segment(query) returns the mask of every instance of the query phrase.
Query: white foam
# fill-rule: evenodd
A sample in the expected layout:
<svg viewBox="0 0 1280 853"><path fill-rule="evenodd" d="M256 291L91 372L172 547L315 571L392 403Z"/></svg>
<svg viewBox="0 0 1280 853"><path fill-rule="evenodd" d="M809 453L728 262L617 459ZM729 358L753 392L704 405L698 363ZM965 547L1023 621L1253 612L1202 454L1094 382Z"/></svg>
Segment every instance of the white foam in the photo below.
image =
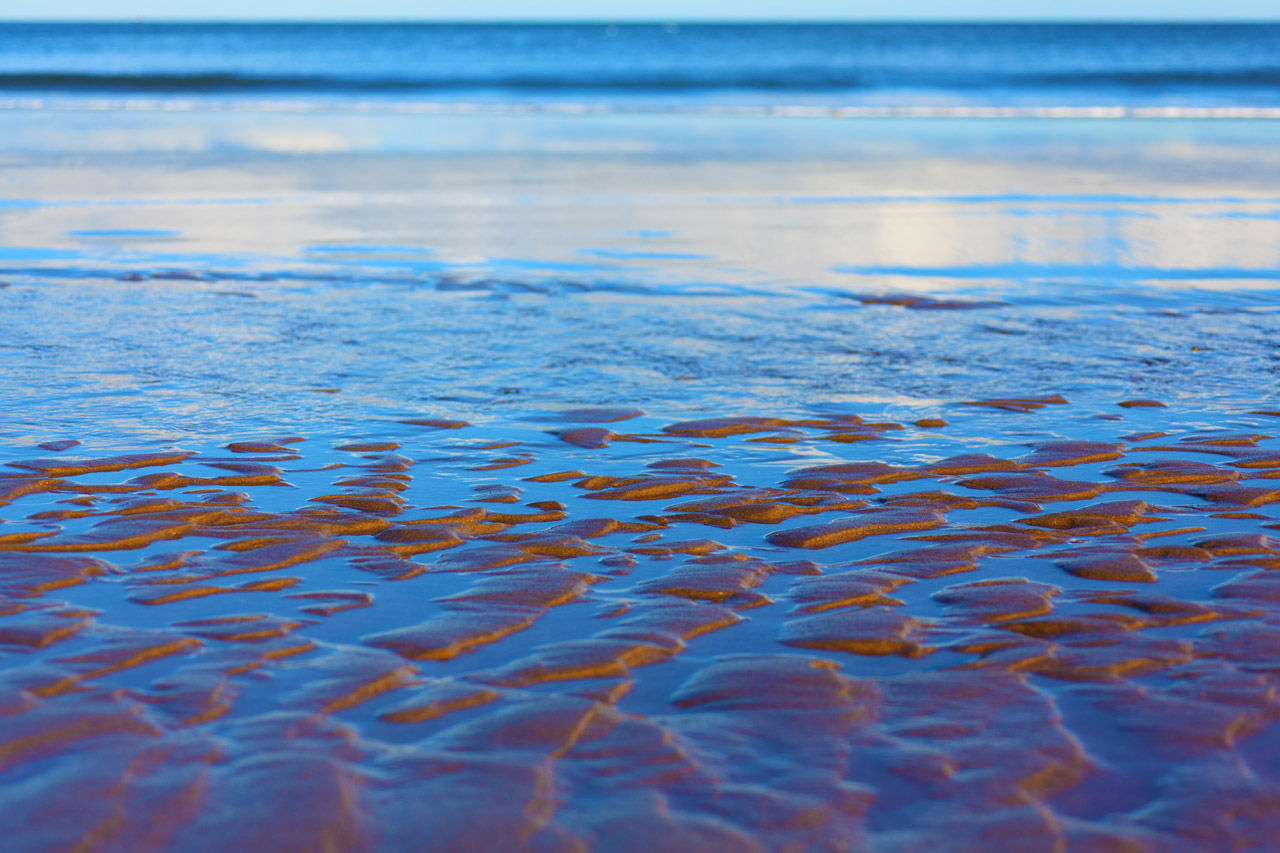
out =
<svg viewBox="0 0 1280 853"><path fill-rule="evenodd" d="M743 117L818 118L1071 119L1187 119L1280 120L1280 106L1212 106L1178 105L1145 106L1011 105L891 105L725 104L586 103L568 102L332 101L290 99L270 100L229 100L154 98L0 98L0 111L23 111L225 112L298 114L327 113L452 115L694 115Z"/></svg>

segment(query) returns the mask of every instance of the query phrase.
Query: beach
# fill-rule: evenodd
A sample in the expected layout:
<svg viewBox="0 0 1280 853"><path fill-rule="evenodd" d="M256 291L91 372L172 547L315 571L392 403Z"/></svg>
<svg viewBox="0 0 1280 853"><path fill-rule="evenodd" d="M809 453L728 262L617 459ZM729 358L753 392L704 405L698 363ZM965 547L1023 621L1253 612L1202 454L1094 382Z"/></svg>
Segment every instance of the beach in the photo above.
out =
<svg viewBox="0 0 1280 853"><path fill-rule="evenodd" d="M638 93L543 77L516 96L508 73L426 96L404 83L272 83L261 69L147 85L134 70L88 80L0 68L0 525L0 824L27 849L570 850L1263 849L1280 826L1280 738L1277 729L1280 407L1275 384L1280 167L1271 89L1230 68L1193 84L1176 75L1110 90L1047 81L849 92L777 73L775 91L659 79Z"/></svg>

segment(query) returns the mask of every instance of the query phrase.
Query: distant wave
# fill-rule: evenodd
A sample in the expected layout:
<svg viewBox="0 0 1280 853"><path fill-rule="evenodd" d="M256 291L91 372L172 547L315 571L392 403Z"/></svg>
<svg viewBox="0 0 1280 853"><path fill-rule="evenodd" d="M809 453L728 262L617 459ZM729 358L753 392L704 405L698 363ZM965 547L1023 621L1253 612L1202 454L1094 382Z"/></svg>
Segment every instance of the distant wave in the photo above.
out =
<svg viewBox="0 0 1280 853"><path fill-rule="evenodd" d="M1182 70L1172 69L1150 70L1123 70L1117 69L1102 71L1083 70L1060 74L1043 74L1012 75L1006 78L1016 84L1020 82L1033 86L1058 86L1075 88L1120 87L1148 88L1181 87L1228 88L1253 87L1273 88L1280 87L1280 66L1267 68Z"/></svg>
<svg viewBox="0 0 1280 853"><path fill-rule="evenodd" d="M308 113L341 113L427 115L533 115L556 116L617 115L675 115L745 117L872 119L876 118L967 119L1187 119L1280 120L1280 107L1175 105L1143 106L1089 105L956 105L952 104L918 105L696 104L560 102L504 102L348 100L220 100L149 97L80 98L50 97L0 98L0 111L70 110L75 111Z"/></svg>
<svg viewBox="0 0 1280 853"><path fill-rule="evenodd" d="M291 75L230 73L128 74L41 72L0 73L0 92L125 93L318 93L444 93L489 90L517 93L594 92L605 93L680 93L737 91L806 92L865 91L895 89L945 91L1054 89L1093 92L1110 89L1159 89L1173 87L1215 90L1280 89L1280 66L1270 68L1203 70L1122 70L992 74L853 73L827 68L772 69L761 73L735 68L732 73L708 74L673 73L658 69L621 75L615 71L590 73L580 68L570 74L538 73L376 77L349 75Z"/></svg>

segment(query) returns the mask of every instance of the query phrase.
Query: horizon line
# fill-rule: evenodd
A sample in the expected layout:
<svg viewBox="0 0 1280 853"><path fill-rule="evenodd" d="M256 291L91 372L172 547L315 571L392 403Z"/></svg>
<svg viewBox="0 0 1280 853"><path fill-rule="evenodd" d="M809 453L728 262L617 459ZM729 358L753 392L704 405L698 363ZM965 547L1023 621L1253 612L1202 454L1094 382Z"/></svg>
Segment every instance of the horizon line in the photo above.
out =
<svg viewBox="0 0 1280 853"><path fill-rule="evenodd" d="M145 16L75 17L46 18L21 16L13 17L0 16L0 23L61 24L99 24L106 23L136 25L208 24L271 25L297 24L316 25L510 25L665 26L833 24L846 25L1055 25L1193 25L1280 24L1280 14L1273 17L1248 17L1214 18L1207 17L1149 18L946 18L923 17L893 18L820 18L816 17L772 18L757 17L680 19L658 18L431 18L163 18Z"/></svg>

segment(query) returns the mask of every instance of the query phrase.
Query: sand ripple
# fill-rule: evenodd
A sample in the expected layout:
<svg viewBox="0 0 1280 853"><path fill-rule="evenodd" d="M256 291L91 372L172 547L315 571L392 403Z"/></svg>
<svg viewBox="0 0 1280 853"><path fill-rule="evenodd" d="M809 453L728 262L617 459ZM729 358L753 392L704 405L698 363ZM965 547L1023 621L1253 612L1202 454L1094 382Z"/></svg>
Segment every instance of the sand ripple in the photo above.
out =
<svg viewBox="0 0 1280 853"><path fill-rule="evenodd" d="M854 416L717 417L664 425L631 408L562 412L545 433L418 418L329 443L295 436L250 438L218 447L92 456L71 440L47 440L41 457L13 460L0 481L0 824L38 849L412 849L610 849L1264 849L1280 830L1277 669L1280 658L1280 519L1280 450L1267 413L1232 416L1229 430L1182 424L1155 400L1118 404L1143 430L1116 436L1059 396L973 400L912 424L866 423ZM1024 445L980 438L993 423L1032 436ZM1048 406L1058 412L1053 432L1035 429Z"/></svg>

